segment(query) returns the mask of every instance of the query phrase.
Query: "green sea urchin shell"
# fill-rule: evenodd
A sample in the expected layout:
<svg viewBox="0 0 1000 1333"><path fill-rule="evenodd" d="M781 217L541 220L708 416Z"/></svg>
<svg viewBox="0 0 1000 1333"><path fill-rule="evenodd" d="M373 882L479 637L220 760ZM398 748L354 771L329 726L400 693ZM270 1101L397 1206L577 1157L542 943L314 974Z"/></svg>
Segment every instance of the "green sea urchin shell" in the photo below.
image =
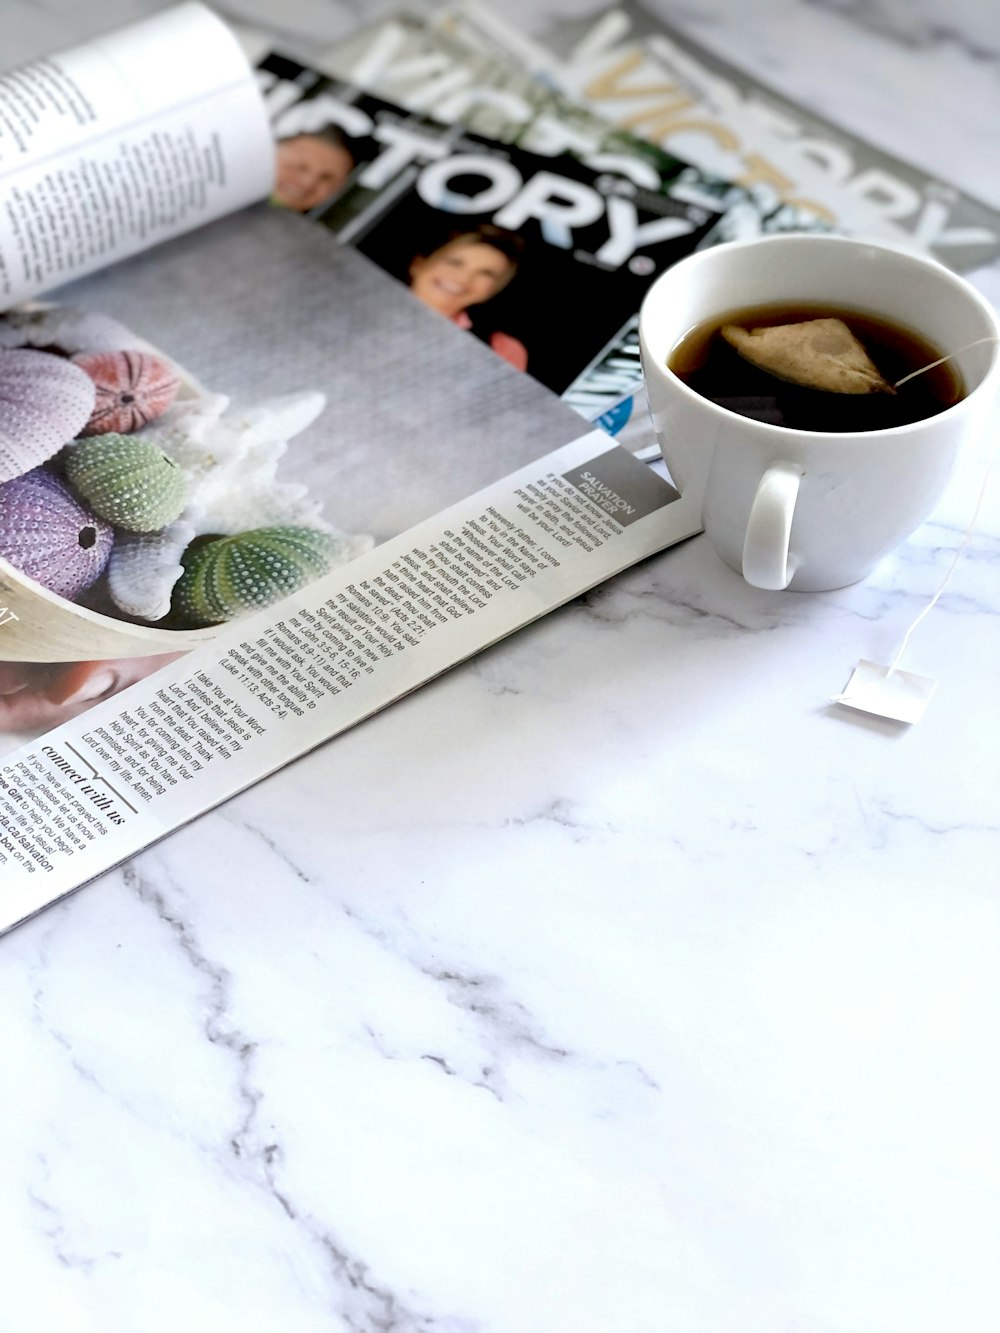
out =
<svg viewBox="0 0 1000 1333"><path fill-rule="evenodd" d="M190 547L182 559L185 571L174 587L173 608L188 626L197 627L221 623L240 614L266 607L328 571L338 551L338 543L331 535L309 528L286 526L257 529Z"/></svg>
<svg viewBox="0 0 1000 1333"><path fill-rule="evenodd" d="M78 441L67 450L65 471L68 481L99 515L117 527L133 532L146 533L157 531L178 517L185 505L186 483L182 472L175 462L152 443L138 438L110 433Z"/></svg>

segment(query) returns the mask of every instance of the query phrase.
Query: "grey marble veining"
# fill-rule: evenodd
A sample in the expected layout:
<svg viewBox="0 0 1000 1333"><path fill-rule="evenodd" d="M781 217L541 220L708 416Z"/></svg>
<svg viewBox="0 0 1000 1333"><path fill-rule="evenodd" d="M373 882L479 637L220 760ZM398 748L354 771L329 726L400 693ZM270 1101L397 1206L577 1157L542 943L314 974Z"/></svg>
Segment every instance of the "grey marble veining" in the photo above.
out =
<svg viewBox="0 0 1000 1333"><path fill-rule="evenodd" d="M950 5L946 15L936 6L928 3L915 3L911 0L878 0L874 3L861 3L857 0L811 0L820 8L827 8L856 23L909 45L927 48L952 45L975 60L995 66L1000 62L1000 29L995 12L977 3Z"/></svg>

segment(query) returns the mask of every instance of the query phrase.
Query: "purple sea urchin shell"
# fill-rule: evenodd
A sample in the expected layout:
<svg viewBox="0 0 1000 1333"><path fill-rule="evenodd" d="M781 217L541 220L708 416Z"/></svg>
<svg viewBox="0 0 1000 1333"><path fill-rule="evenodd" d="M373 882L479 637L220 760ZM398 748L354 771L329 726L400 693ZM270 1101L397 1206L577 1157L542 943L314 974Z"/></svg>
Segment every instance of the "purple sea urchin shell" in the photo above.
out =
<svg viewBox="0 0 1000 1333"><path fill-rule="evenodd" d="M96 397L94 384L85 372L65 359L34 349L0 351L0 483L23 475L48 460L79 433L91 417Z"/></svg>
<svg viewBox="0 0 1000 1333"><path fill-rule="evenodd" d="M126 434L136 431L162 414L173 402L180 384L179 376L170 364L161 357L135 350L76 355L73 359L74 364L86 372L96 386L96 400L93 412L82 434L89 435L109 433Z"/></svg>
<svg viewBox="0 0 1000 1333"><path fill-rule="evenodd" d="M103 571L111 554L114 536L111 526L84 508L64 483L43 467L0 485L0 555L21 572L55 593L72 600L94 583Z"/></svg>

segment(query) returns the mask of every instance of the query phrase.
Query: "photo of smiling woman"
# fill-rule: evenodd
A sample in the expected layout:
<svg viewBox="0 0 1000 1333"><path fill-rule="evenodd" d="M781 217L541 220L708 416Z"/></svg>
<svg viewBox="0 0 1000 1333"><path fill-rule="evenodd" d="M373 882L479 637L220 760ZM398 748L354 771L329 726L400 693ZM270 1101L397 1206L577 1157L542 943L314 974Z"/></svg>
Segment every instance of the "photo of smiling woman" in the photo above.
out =
<svg viewBox="0 0 1000 1333"><path fill-rule="evenodd" d="M454 231L437 247L414 256L409 267L409 286L412 293L425 304L464 329L474 330L474 320L469 311L485 304L506 288L515 277L525 246L521 236L490 224L484 224L466 231ZM496 328L480 335L494 351L518 370L527 370L528 350L518 339Z"/></svg>

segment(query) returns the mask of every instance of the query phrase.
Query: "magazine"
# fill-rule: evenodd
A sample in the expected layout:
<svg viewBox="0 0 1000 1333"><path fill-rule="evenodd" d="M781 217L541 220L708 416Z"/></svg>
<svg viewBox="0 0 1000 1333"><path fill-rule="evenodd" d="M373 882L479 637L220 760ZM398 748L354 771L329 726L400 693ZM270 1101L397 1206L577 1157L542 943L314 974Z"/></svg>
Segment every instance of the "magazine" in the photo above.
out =
<svg viewBox="0 0 1000 1333"><path fill-rule="evenodd" d="M378 264L428 306L558 394L591 422L610 412L609 425L617 425L612 409L642 385L638 343L638 309L656 275L704 242L719 222L723 204L706 197L694 203L684 183L685 165L659 153L654 186L639 184L620 168L603 170L574 154L540 155L398 107L281 55L270 54L257 67L282 153L322 152L313 141L338 139L346 174L338 181L332 168L322 189L337 181L328 199L298 188L301 172L285 193L288 205L305 212Z"/></svg>
<svg viewBox="0 0 1000 1333"><path fill-rule="evenodd" d="M498 44L488 47L481 32L473 46L459 40L447 18L437 22L402 10L356 33L316 58L321 69L396 104L448 124L460 123L474 133L545 156L574 155L596 171L620 175L635 184L720 211L722 216L700 245L788 230L829 230L825 206L798 208L783 201L773 184L763 180L745 186L711 173L652 142L613 124L531 74Z"/></svg>
<svg viewBox="0 0 1000 1333"><path fill-rule="evenodd" d="M671 29L636 0L630 0L601 14L555 22L540 40L528 38L491 6L468 0L434 15L434 21L467 45L505 60L590 108L613 124L647 138L709 172L741 183L770 182L784 199L824 210L831 224L846 231L871 235L928 250L957 271L970 272L1000 257L1000 213L948 183L935 178L786 99L753 76L718 57L686 35Z"/></svg>
<svg viewBox="0 0 1000 1333"><path fill-rule="evenodd" d="M452 666L632 564L700 530L699 517L664 478L582 420L542 384L432 309L327 228L267 200L169 237L147 250L76 279L0 319L0 721L0 930L9 927ZM247 175L257 195L272 189L275 148L268 133ZM256 91L250 126L266 120ZM3 176L5 204L20 175ZM192 134L205 132L190 106Z"/></svg>
<svg viewBox="0 0 1000 1333"><path fill-rule="evenodd" d="M187 3L83 46L0 76L0 309L267 197L272 177L268 123L239 42L225 24L202 4Z"/></svg>

